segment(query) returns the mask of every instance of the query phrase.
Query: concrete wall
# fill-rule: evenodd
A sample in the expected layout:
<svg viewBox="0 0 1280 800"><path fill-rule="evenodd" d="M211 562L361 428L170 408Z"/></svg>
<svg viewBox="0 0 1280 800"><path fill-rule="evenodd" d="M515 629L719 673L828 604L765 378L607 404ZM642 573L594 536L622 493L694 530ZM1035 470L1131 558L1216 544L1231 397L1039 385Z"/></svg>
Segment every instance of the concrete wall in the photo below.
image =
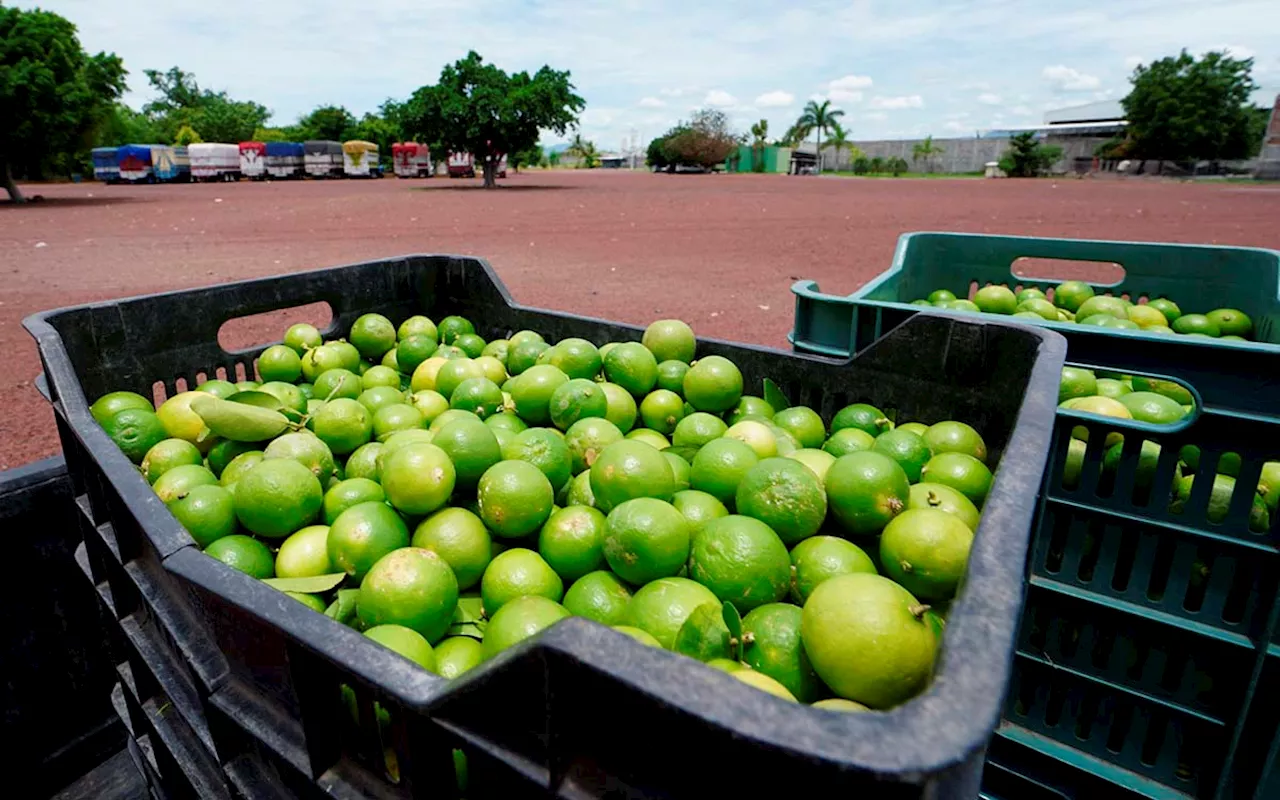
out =
<svg viewBox="0 0 1280 800"><path fill-rule="evenodd" d="M932 158L932 171L950 173L981 172L987 162L999 160L1009 146L1008 139L967 137L947 139L935 138L933 143L945 152ZM908 163L910 172L923 173L928 165L923 161L913 161L912 154L914 146L924 140L893 140L859 141L852 143L869 158L879 157L887 160L898 156ZM1047 137L1045 144L1064 147L1064 158L1055 167L1055 171L1066 172L1075 157L1092 157L1094 149L1107 139L1100 137ZM840 153L838 161L834 149L823 146L823 162L826 169L851 170L850 151L846 148Z"/></svg>

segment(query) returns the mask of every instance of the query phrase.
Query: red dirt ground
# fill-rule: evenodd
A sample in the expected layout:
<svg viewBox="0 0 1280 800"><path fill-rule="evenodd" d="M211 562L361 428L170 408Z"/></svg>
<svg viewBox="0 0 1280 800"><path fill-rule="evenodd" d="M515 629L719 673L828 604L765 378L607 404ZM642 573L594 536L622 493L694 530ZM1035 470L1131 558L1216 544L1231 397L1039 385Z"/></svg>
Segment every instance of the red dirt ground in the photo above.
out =
<svg viewBox="0 0 1280 800"><path fill-rule="evenodd" d="M521 302L636 323L672 316L687 319L700 334L785 347L794 307L788 286L798 277L818 279L826 291L848 293L887 267L899 234L914 229L1252 245L1280 248L1280 188L1147 181L1040 181L803 179L780 176L676 176L604 172L519 174L491 193L448 179L122 187L78 184L26 188L43 194L47 202L0 209L0 308L0 470L55 453L59 449L50 411L32 384L40 366L34 344L19 323L31 312L67 305L416 252L454 252L486 256Z"/></svg>

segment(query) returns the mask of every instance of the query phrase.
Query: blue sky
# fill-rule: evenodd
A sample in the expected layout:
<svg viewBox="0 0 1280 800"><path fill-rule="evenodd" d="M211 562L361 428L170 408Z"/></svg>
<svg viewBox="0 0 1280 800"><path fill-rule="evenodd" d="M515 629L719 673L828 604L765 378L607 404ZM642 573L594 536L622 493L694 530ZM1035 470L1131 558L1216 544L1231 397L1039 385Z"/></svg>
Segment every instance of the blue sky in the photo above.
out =
<svg viewBox="0 0 1280 800"><path fill-rule="evenodd" d="M828 98L844 110L851 139L964 136L986 128L1040 123L1045 110L1124 96L1133 65L1188 48L1194 52L1224 48L1255 59L1255 80L1265 88L1256 99L1268 105L1280 88L1280 0L1147 0L1052 2L1000 0L804 2L621 0L606 3L562 0L206 0L140 4L138 0L44 0L39 6L61 13L77 24L85 47L119 53L132 73L127 101L138 107L148 98L142 69L178 66L195 73L201 85L266 104L281 125L320 104L336 103L363 114L388 97L401 98L436 78L442 65L474 49L505 69L568 68L588 107L581 120L582 133L608 151L630 140L648 141L698 106L724 109L741 132L762 117L779 136L811 97Z"/></svg>

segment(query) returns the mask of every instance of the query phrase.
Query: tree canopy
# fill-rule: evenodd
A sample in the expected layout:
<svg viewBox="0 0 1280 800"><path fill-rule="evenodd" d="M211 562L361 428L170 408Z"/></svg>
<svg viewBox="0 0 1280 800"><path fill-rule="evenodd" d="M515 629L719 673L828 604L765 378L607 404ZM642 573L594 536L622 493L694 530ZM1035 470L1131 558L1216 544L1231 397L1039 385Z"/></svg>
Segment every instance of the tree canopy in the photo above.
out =
<svg viewBox="0 0 1280 800"><path fill-rule="evenodd" d="M507 73L472 51L464 58L444 68L436 85L419 87L405 105L402 118L405 132L446 151L469 152L484 166L484 186L489 189L495 185L496 165L502 155L526 150L536 145L543 129L562 135L577 122L577 118L586 102L576 94L568 71L556 71L545 65L531 76L526 72Z"/></svg>
<svg viewBox="0 0 1280 800"><path fill-rule="evenodd" d="M0 181L15 203L23 199L13 179L14 173L37 177L49 168L71 168L71 154L85 149L93 132L112 114L114 100L123 92L126 72L120 59L112 53L87 54L80 45L74 24L52 12L0 7Z"/></svg>
<svg viewBox="0 0 1280 800"><path fill-rule="evenodd" d="M1249 99L1256 86L1251 77L1252 59L1235 59L1222 52L1210 52L1197 59L1184 50L1178 56L1164 58L1136 68L1131 78L1132 90L1122 101L1128 123L1128 152L1135 158L1179 161L1247 158L1257 147L1257 129Z"/></svg>
<svg viewBox="0 0 1280 800"><path fill-rule="evenodd" d="M712 109L703 109L694 112L689 121L679 123L649 146L648 161L652 167L670 170L677 166L690 166L711 169L723 163L743 139L730 130L727 117L723 112Z"/></svg>
<svg viewBox="0 0 1280 800"><path fill-rule="evenodd" d="M1045 145L1037 139L1034 132L1029 131L1011 136L1010 147L998 161L1000 168L1010 177L1035 177L1045 173L1061 158L1063 151L1061 147Z"/></svg>
<svg viewBox="0 0 1280 800"><path fill-rule="evenodd" d="M820 103L815 100L810 100L792 128L800 135L798 141L802 141L811 132L816 133L818 171L822 171L822 141L824 134L832 130L834 125L839 125L838 120L843 117L845 112L837 108L832 108L830 100L824 100Z"/></svg>
<svg viewBox="0 0 1280 800"><path fill-rule="evenodd" d="M193 74L182 70L178 67L172 67L166 71L144 70L149 83L159 96L143 106L143 112L151 121L160 141L177 143L178 132L185 127L191 128L205 141L233 143L249 139L257 128L264 124L270 116L270 110L257 102L233 100L226 93L200 89Z"/></svg>

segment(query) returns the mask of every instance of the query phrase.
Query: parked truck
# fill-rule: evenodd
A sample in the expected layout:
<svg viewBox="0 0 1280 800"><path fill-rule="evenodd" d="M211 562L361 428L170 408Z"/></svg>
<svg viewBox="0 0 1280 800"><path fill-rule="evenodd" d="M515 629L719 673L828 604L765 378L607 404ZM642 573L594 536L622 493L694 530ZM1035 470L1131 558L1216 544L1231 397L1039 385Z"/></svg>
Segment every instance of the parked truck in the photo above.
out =
<svg viewBox="0 0 1280 800"><path fill-rule="evenodd" d="M331 140L309 140L304 143L306 176L317 178L342 177L344 173L343 167L344 161L342 143Z"/></svg>
<svg viewBox="0 0 1280 800"><path fill-rule="evenodd" d="M394 143L392 147L393 169L396 176L402 178L431 177L434 171L428 146L414 142Z"/></svg>
<svg viewBox="0 0 1280 800"><path fill-rule="evenodd" d="M195 143L188 146L191 174L194 180L207 182L220 181L238 181L240 177L240 150L237 144L221 143Z"/></svg>
<svg viewBox="0 0 1280 800"><path fill-rule="evenodd" d="M92 149L91 156L94 172L94 178L105 183L115 183L120 181L120 170L118 158L118 147L99 147Z"/></svg>
<svg viewBox="0 0 1280 800"><path fill-rule="evenodd" d="M267 142L265 146L265 156L267 175L271 178L302 178L305 174L304 164L305 160L305 151L303 143L293 142Z"/></svg>
<svg viewBox="0 0 1280 800"><path fill-rule="evenodd" d="M240 173L242 177L258 180L264 179L267 174L267 166L266 159L267 151L265 143L254 141L239 142L238 149L238 156Z"/></svg>
<svg viewBox="0 0 1280 800"><path fill-rule="evenodd" d="M343 174L347 177L381 177L381 166L379 162L379 149L376 143L362 140L351 140L343 143Z"/></svg>
<svg viewBox="0 0 1280 800"><path fill-rule="evenodd" d="M476 176L474 158L470 153L452 152L448 154L447 163L448 176L451 178L471 178Z"/></svg>

